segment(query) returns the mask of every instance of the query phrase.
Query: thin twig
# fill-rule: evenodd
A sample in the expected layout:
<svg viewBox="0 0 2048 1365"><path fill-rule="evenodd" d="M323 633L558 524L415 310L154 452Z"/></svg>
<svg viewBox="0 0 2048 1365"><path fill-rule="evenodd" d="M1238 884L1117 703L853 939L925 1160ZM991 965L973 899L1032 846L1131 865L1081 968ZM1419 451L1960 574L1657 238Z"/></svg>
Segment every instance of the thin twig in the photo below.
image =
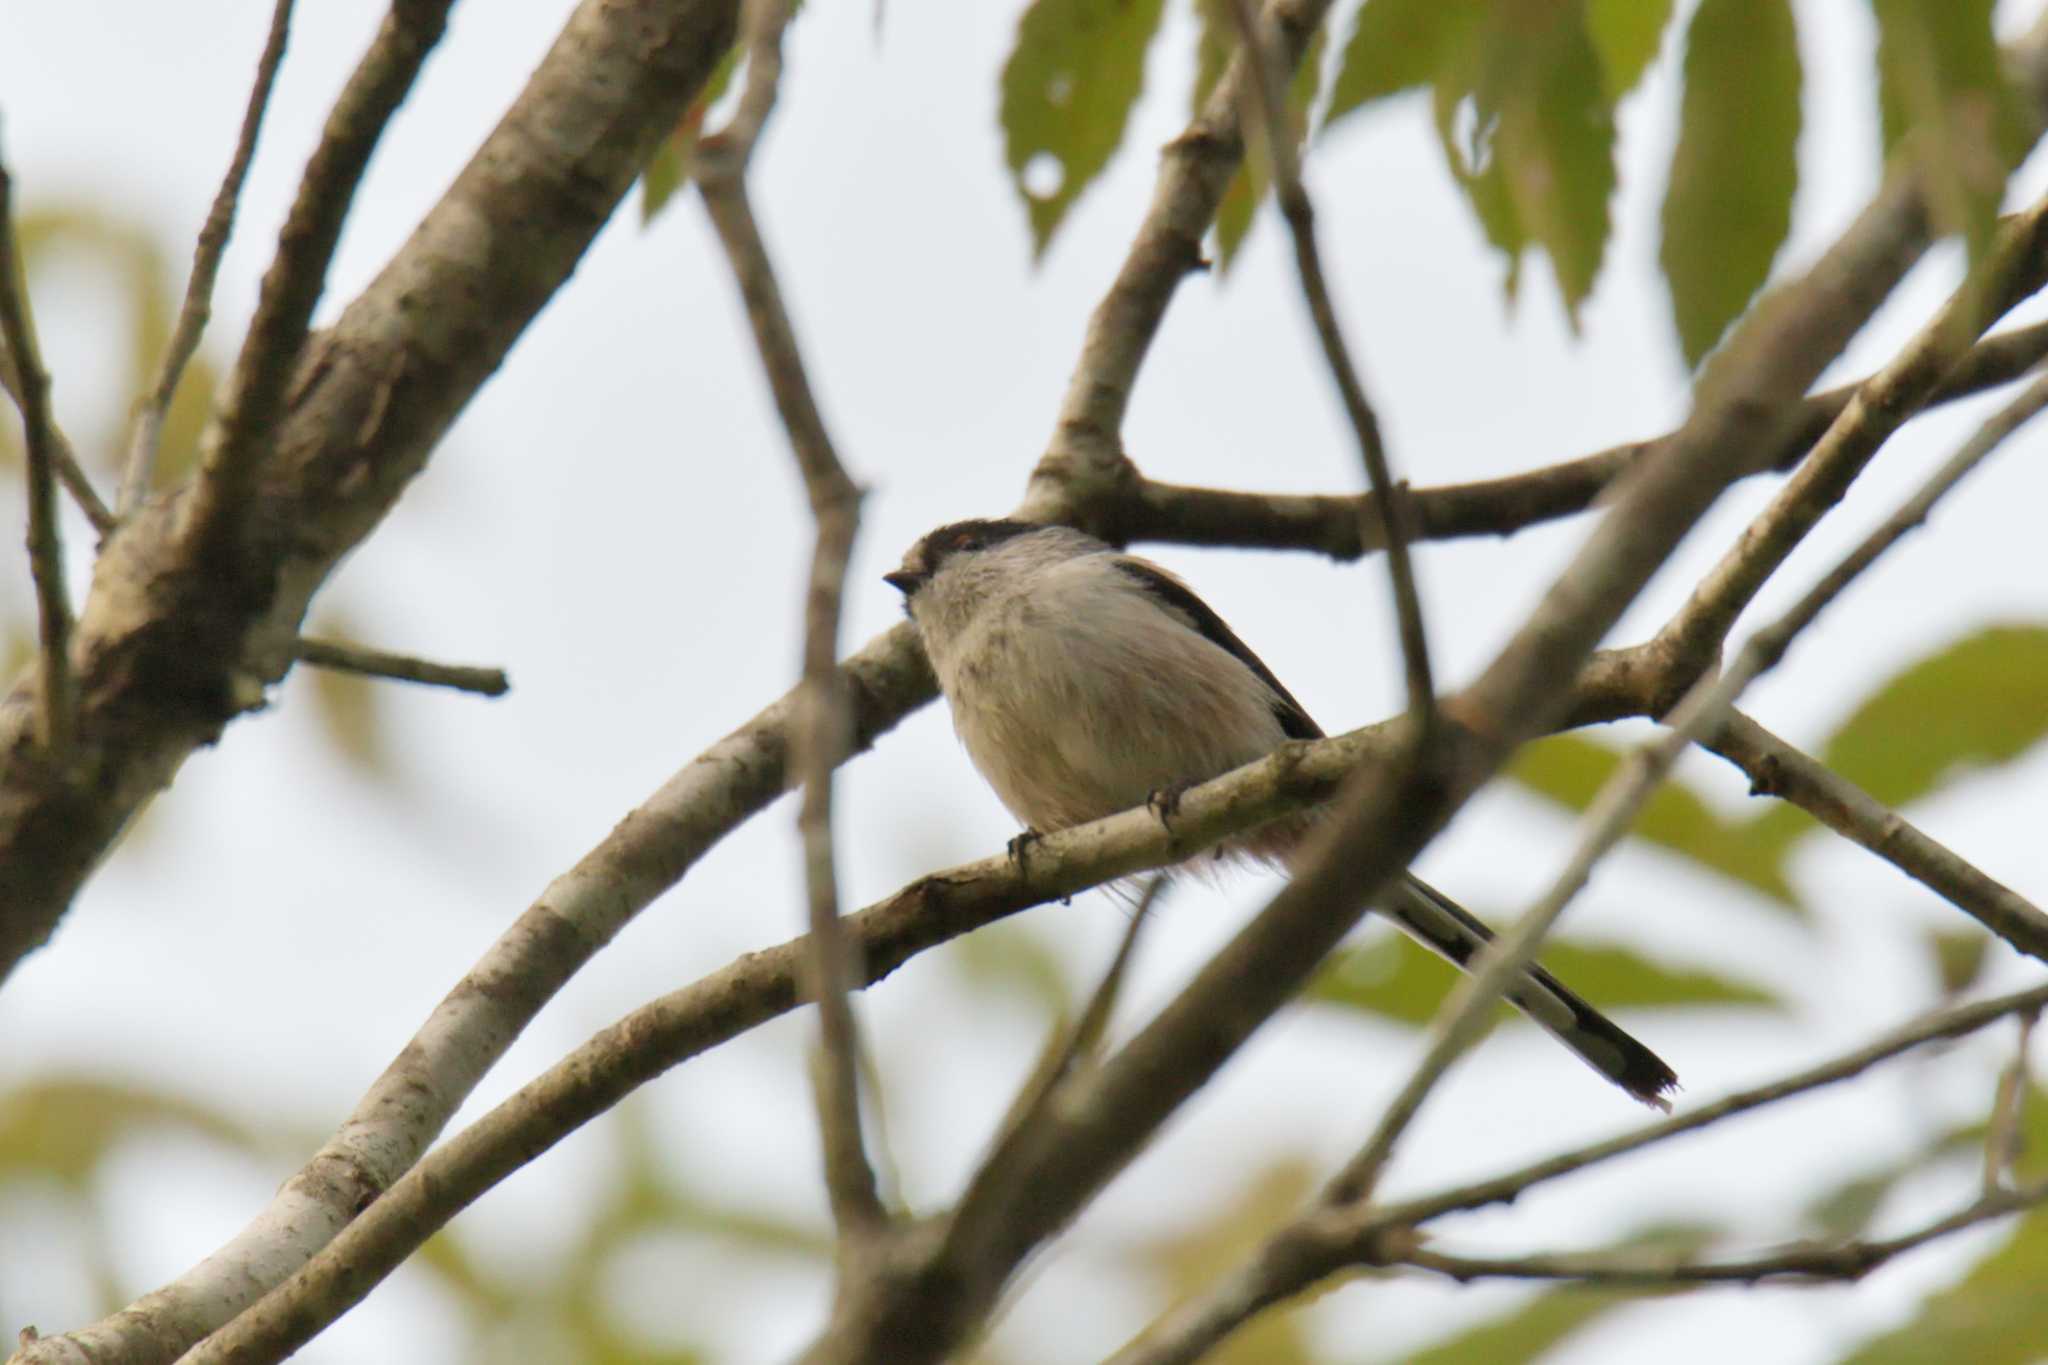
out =
<svg viewBox="0 0 2048 1365"><path fill-rule="evenodd" d="M1020 1182L1029 1175L1029 1145L1085 1058L1097 1052L1141 935L1158 900L1171 883L1171 872L1161 871L1149 876L1110 964L1075 1022L1050 1046L997 1127L997 1135L957 1203L955 1217L973 1220L985 1209L997 1212L1020 1193Z"/></svg>
<svg viewBox="0 0 2048 1365"><path fill-rule="evenodd" d="M2007 1016L2048 1007L2048 985L1928 1014L1835 1059L1619 1136L1552 1156L1498 1176L1392 1205L1317 1205L1277 1233L1237 1269L1197 1297L1172 1310L1114 1358L1114 1365L1187 1365L1265 1308L1286 1300L1352 1265L1390 1265L1406 1259L1417 1247L1416 1229L1443 1215L1513 1201L1536 1186L1788 1098L1851 1079L1880 1064L1930 1042L1966 1036Z"/></svg>
<svg viewBox="0 0 2048 1365"><path fill-rule="evenodd" d="M1316 235L1314 209L1302 178L1299 154L1285 99L1286 74L1277 52L1267 38L1251 0L1232 0L1232 7L1253 75L1250 86L1265 132L1276 196L1291 234L1300 284L1329 370L1359 446L1387 560L1406 673L1409 711L1417 718L1418 743L1426 744L1435 721L1435 694L1424 623L1409 550L1407 524L1377 418L1348 347L1326 279Z"/></svg>
<svg viewBox="0 0 2048 1365"><path fill-rule="evenodd" d="M1970 1204L1892 1239L1796 1243L1782 1250L1738 1260L1698 1260L1636 1252L1474 1258L1418 1248L1390 1262L1432 1271L1463 1283L1488 1278L1565 1281L1588 1287L1672 1287L1696 1284L1753 1284L1767 1280L1821 1282L1857 1281L1901 1254L1966 1229L2048 1202L2048 1180L2018 1190L1988 1189Z"/></svg>
<svg viewBox="0 0 2048 1365"><path fill-rule="evenodd" d="M70 758L75 718L74 684L69 661L71 614L63 572L62 549L57 522L54 425L49 398L50 379L43 366L26 285L26 273L14 227L12 179L4 164L0 164L0 336L13 360L25 433L28 498L27 546L38 606L40 642L40 740L43 751L60 770Z"/></svg>
<svg viewBox="0 0 2048 1365"><path fill-rule="evenodd" d="M828 1195L843 1237L870 1233L888 1223L861 1131L858 1033L848 997L850 969L841 927L832 835L832 773L847 752L851 725L849 701L837 679L836 658L845 576L857 525L860 491L845 471L818 409L773 268L751 209L745 176L756 143L775 105L783 33L790 18L789 0L750 0L744 15L748 78L732 122L698 144L697 180L741 291L763 365L808 494L817 529L805 604L804 677L795 767L804 791L799 817L807 882L812 956L808 965L809 993L819 1007L820 1047L814 1079Z"/></svg>
<svg viewBox="0 0 2048 1365"><path fill-rule="evenodd" d="M2022 1146L2021 1123L2030 1082L2029 1054L2033 1032L2039 1017L2038 1011L2026 1011L2018 1016L2013 1055L2001 1072L1986 1130L1982 1190L1988 1196L2006 1188Z"/></svg>
<svg viewBox="0 0 2048 1365"><path fill-rule="evenodd" d="M309 334L310 322L356 191L382 133L414 83L427 56L444 31L453 0L394 0L369 48L355 68L330 113L279 237L278 250L264 277L256 309L204 446L198 496L191 503L191 524L205 535L234 534L253 488L256 467L272 440Z"/></svg>
<svg viewBox="0 0 2048 1365"><path fill-rule="evenodd" d="M277 0L230 165L197 238L187 290L155 386L137 405L133 419L127 461L115 502L123 516L147 495L160 446L163 427L182 375L196 350L210 316L212 291L233 226L239 198L286 45L294 0Z"/></svg>
<svg viewBox="0 0 2048 1365"><path fill-rule="evenodd" d="M53 417L49 432L55 473L97 533L103 536L114 528L116 518L91 484L66 436ZM0 387L20 408L23 404L23 393L11 350L0 335Z"/></svg>
<svg viewBox="0 0 2048 1365"><path fill-rule="evenodd" d="M1821 824L1880 857L1972 917L2023 953L2048 962L2048 914L1933 838L1856 785L1738 711L1731 712L1721 729L1702 738L1701 745L1735 765L1750 778L1752 794L1773 796L1798 807Z"/></svg>
<svg viewBox="0 0 2048 1365"><path fill-rule="evenodd" d="M506 694L510 685L506 672L501 668L443 664L339 641L302 637L295 646L296 661L307 665L368 676L449 688L494 697Z"/></svg>

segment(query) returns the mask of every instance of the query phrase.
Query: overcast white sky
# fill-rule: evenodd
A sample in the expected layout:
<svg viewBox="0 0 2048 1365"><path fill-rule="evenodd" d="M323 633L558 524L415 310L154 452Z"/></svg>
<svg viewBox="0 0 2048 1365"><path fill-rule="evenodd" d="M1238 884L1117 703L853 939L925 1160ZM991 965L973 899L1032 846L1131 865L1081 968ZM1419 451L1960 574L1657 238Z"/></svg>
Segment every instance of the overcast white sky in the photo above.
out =
<svg viewBox="0 0 2048 1365"><path fill-rule="evenodd" d="M0 1086L67 1069L177 1087L235 1112L325 1133L504 923L671 772L793 680L808 517L716 247L691 200L644 232L631 202L447 439L428 471L319 601L384 646L510 668L515 690L500 702L385 688L397 780L370 782L333 760L305 677L195 760L0 997ZM875 577L932 524L1011 508L1045 439L1083 327L1150 195L1154 148L1182 126L1194 34L1175 4L1126 148L1037 268L1002 163L995 88L1019 6L896 1L808 5L792 36L785 94L757 167L759 207L841 452L870 490L848 608L848 648L895 620L897 600ZM1668 62L1626 103L1619 231L1580 338L1570 336L1540 264L1513 312L1413 101L1350 122L1315 147L1309 167L1344 312L1403 476L1423 485L1498 475L1664 429L1685 413L1685 378L1654 278L1656 206L1679 96ZM73 201L148 224L182 265L228 152L270 6L260 0L74 1L0 8L0 136L25 209ZM1822 916L1809 933L1733 885L1633 848L1606 865L1571 927L1767 984L1796 1002L1789 1016L1631 1016L1699 1100L1830 1054L1932 999L1912 932L1955 917L1883 865L1815 841L1797 871ZM1406 1073L1411 1037L1322 1011L1280 1018L1045 1263L999 1340L1020 1361L1098 1357L1142 1322L1143 1287L1104 1271L1107 1254L1227 1203L1262 1151L1339 1161ZM1358 468L1269 218L1230 277L1185 287L1143 373L1126 438L1147 473L1176 481L1317 492L1356 488ZM1457 1223L1459 1244L1551 1248L1631 1228L1644 1213L1743 1217L1752 1240L1772 1240L1787 1201L1984 1104L1983 1067L1912 1068ZM2048 617L2037 526L2048 485L2039 435L2016 442L1847 599L1751 700L1766 724L1810 742L1892 670L1988 621ZM617 1014L799 924L793 815L780 805L719 848L550 1007L462 1116L465 1122ZM921 962L866 1002L907 1190L929 1206L955 1190L1037 1037L1026 1004ZM464 5L374 162L330 281L328 317L379 269L512 98L571 5ZM1159 547L1333 730L1396 708L1400 679L1379 565ZM690 1186L823 1221L800 1059L806 1031L781 1024L665 1078L641 1102ZM1894 1318L1988 1243L1978 1235L1845 1290L1711 1294L1622 1313L1553 1357L1586 1364L1640 1360L1646 1326L1667 1358L1821 1361ZM1401 1189L1487 1171L1634 1123L1636 1114L1533 1033L1506 1031L1451 1078L1410 1136L1395 1173ZM848 901L863 904L926 870L990 852L1014 831L932 708L846 772L840 836ZM218 296L215 355L238 335L307 150L381 6L303 5ZM191 1146L149 1146L118 1162L109 1182L132 1291L176 1274L235 1230L283 1176ZM781 1359L818 1321L824 1280L789 1264L732 1264L677 1244L621 1275L622 1292L737 1363ZM1809 83L1793 261L1834 237L1875 183L1864 6L1799 4ZM1512 538L1425 547L1418 558L1440 675L1455 686L1485 663L1585 530L1577 521ZM1424 873L1485 913L1517 909L1561 860L1566 822L1505 788L1475 802L1425 858ZM127 397L105 347L119 304L78 259L35 281L60 415L82 446L105 440ZM2046 756L1918 806L1914 818L2022 892L2048 886L2039 822ZM612 1139L586 1133L495 1193L456 1226L508 1262L571 1238ZM1520 1290L1416 1285L1333 1295L1316 1312L1334 1359L1371 1361L1519 1300ZM1982 405L1924 423L1890 449L1758 605L1780 606L1940 459ZM65 1244L51 1205L0 1197L0 1306L50 1332L87 1315L86 1287L30 1245ZM406 1279L380 1291L305 1359L452 1359L455 1326L430 1289ZM1158 1000L1271 889L1249 875L1174 903L1139 972L1133 1009ZM1616 632L1630 640L1661 619L1771 490L1759 483L1729 497ZM1030 917L1078 975L1102 961L1123 921L1095 895ZM1849 357L1856 372L1880 362L1943 292L1955 262L1937 252ZM1687 775L1731 809L1742 781L1703 759ZM1937 1184L1908 1191L1901 1220L1954 1196Z"/></svg>

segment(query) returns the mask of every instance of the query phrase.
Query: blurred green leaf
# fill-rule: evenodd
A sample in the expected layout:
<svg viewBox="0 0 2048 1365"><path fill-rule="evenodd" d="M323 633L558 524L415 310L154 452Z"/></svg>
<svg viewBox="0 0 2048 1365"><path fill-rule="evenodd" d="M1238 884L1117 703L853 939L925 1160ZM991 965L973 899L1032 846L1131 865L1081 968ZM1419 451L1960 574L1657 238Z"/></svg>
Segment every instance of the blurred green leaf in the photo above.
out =
<svg viewBox="0 0 2048 1365"><path fill-rule="evenodd" d="M1957 995L1968 989L1978 981L1989 960L1988 950L1993 940L1987 933L1974 929L1929 932L1925 938L1944 995Z"/></svg>
<svg viewBox="0 0 2048 1365"><path fill-rule="evenodd" d="M1786 1009L1783 1001L1765 989L1707 973L1666 967L1627 949L1551 938L1545 944L1539 960L1568 986L1601 1009L1719 1007ZM1334 953L1304 993L1307 1000L1346 1007L1417 1026L1430 1022L1453 985L1458 971L1403 935L1393 934Z"/></svg>
<svg viewBox="0 0 2048 1365"><path fill-rule="evenodd" d="M1795 151L1801 123L1801 73L1795 27L1788 0L1703 0L1687 31L1684 94L1680 132L1663 209L1660 256L1683 354L1688 364L1696 367L1762 285L1789 229L1797 172Z"/></svg>
<svg viewBox="0 0 2048 1365"><path fill-rule="evenodd" d="M2041 1292L2048 1275L2048 1213L2038 1211L2019 1221L2006 1241L1952 1287L1932 1294L1909 1322L1868 1342L1846 1358L1845 1365L1926 1365L1930 1362L1966 1362L1970 1365L2039 1365L2048 1335L2048 1293Z"/></svg>
<svg viewBox="0 0 2048 1365"><path fill-rule="evenodd" d="M1802 1215L1824 1235L1845 1238L1865 1235L1891 1193L1905 1180L1922 1175L1935 1166L1965 1158L1981 1169L1989 1128L1988 1117L1950 1128L1926 1140L1906 1155L1858 1173L1812 1198ZM2033 1181L2048 1173L2048 1096L2031 1081L2022 1099L2013 1172L2020 1181Z"/></svg>
<svg viewBox="0 0 2048 1365"><path fill-rule="evenodd" d="M662 140L642 171L640 205L642 227L652 223L689 179L694 151L709 110L726 92L740 63L740 46L736 43L720 60L696 98L684 110L676 124Z"/></svg>
<svg viewBox="0 0 2048 1365"><path fill-rule="evenodd" d="M389 721L381 690L393 684L330 668L300 667L295 673L307 676L315 709L324 731L334 748L366 777L388 777L394 772L395 758L388 741ZM346 643L355 638L345 617L329 612L308 633Z"/></svg>
<svg viewBox="0 0 2048 1365"><path fill-rule="evenodd" d="M1270 185L1271 166L1264 136L1248 136L1243 161L1218 207L1215 224L1219 265L1227 273ZM1199 28L1196 77L1190 101L1195 112L1202 107L1238 45L1231 0L1195 0ZM1318 94L1325 43L1325 29L1317 28L1289 87L1287 107L1291 120L1291 134L1299 141L1305 134L1308 117Z"/></svg>
<svg viewBox="0 0 2048 1365"><path fill-rule="evenodd" d="M1275 1230L1298 1213L1320 1181L1315 1166L1302 1157L1282 1157L1269 1163L1237 1197L1202 1223L1186 1231L1144 1244L1131 1259L1154 1274L1176 1301L1200 1291L1240 1267ZM1314 1365L1317 1358L1299 1324L1299 1309L1313 1300L1313 1293L1256 1316L1202 1359L1214 1365Z"/></svg>
<svg viewBox="0 0 2048 1365"><path fill-rule="evenodd" d="M168 1127L182 1129L246 1152L258 1150L258 1139L234 1119L189 1099L143 1088L76 1079L54 1078L20 1085L0 1097L0 1175L52 1177L74 1187L86 1185L113 1146L149 1129Z"/></svg>
<svg viewBox="0 0 2048 1365"><path fill-rule="evenodd" d="M1572 325L1599 271L1610 230L1609 201L1615 186L1614 123L1601 68L1578 0L1532 0L1494 8L1475 53L1469 82L1449 86L1440 75L1437 87L1438 131L1455 176L1465 188L1491 241L1509 258L1508 294L1516 293L1520 255L1527 246L1540 246L1548 255ZM1470 113L1470 136L1461 125Z"/></svg>
<svg viewBox="0 0 2048 1365"><path fill-rule="evenodd" d="M1043 932L1026 919L1005 921L955 941L950 952L970 983L984 990L998 990L1021 996L1034 1004L1044 1019L1067 1017L1074 1008L1073 989L1063 961Z"/></svg>
<svg viewBox="0 0 2048 1365"><path fill-rule="evenodd" d="M1609 101L1616 102L1634 88L1658 53L1665 28L1673 15L1676 0L1586 0L1586 24L1599 57Z"/></svg>
<svg viewBox="0 0 2048 1365"><path fill-rule="evenodd" d="M1887 157L1903 149L1923 175L1940 228L1964 235L1975 258L1990 243L2007 173L2028 142L2018 97L2004 75L1992 24L1995 0L1871 0L1879 25L1878 86L1883 143Z"/></svg>
<svg viewBox="0 0 2048 1365"><path fill-rule="evenodd" d="M1581 1330L1616 1311L1649 1299L1661 1298L1685 1291L1665 1289L1599 1290L1568 1288L1544 1291L1512 1311L1490 1318L1422 1351L1401 1356L1401 1365L1522 1365L1539 1360ZM1620 1243L1606 1250L1661 1250L1677 1255L1694 1255L1712 1243L1715 1231L1702 1227L1656 1229Z"/></svg>
<svg viewBox="0 0 2048 1365"><path fill-rule="evenodd" d="M1630 832L1706 868L1743 883L1785 907L1803 914L1805 909L1785 874L1783 843L1763 836L1755 820L1725 821L1682 781L1666 781L1645 805ZM1611 747L1568 733L1535 741L1522 749L1508 767L1506 774L1529 790L1575 812L1583 812L1621 763L1623 756Z"/></svg>
<svg viewBox="0 0 2048 1365"><path fill-rule="evenodd" d="M1951 645L1896 674L1863 701L1823 747L1823 761L1888 806L1900 806L1929 795L1968 772L2016 759L2048 733L2048 627L2016 624L1991 627Z"/></svg>
<svg viewBox="0 0 2048 1365"><path fill-rule="evenodd" d="M1879 1210L1899 1183L1922 1167L1919 1162L1908 1164L1897 1164L1859 1175L1836 1185L1810 1200L1803 1211L1803 1220L1824 1236L1843 1239L1857 1238L1866 1233Z"/></svg>
<svg viewBox="0 0 2048 1365"><path fill-rule="evenodd" d="M1164 0L1034 0L1020 22L1016 40L1002 74L999 120L1005 134L1006 158L1016 190L1026 205L1037 255L1042 255L1071 205L1102 170L1122 140L1129 114L1142 88L1146 53L1161 21Z"/></svg>

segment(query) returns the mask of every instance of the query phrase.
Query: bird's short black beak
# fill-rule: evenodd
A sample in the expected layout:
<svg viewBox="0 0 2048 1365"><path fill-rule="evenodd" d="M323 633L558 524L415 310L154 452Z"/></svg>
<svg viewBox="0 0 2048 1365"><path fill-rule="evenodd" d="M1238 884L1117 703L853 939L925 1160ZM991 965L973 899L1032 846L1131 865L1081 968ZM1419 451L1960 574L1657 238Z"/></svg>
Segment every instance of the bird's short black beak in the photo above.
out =
<svg viewBox="0 0 2048 1365"><path fill-rule="evenodd" d="M901 569L881 575L884 581L897 589L907 597L912 594L925 582L928 575L907 570Z"/></svg>

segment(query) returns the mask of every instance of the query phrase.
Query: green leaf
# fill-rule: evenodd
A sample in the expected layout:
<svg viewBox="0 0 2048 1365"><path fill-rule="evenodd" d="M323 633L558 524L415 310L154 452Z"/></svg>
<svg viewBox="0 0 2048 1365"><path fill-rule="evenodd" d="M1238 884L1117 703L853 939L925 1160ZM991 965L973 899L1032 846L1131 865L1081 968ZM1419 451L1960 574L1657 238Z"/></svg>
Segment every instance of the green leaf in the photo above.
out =
<svg viewBox="0 0 2048 1365"><path fill-rule="evenodd" d="M2048 1213L2037 1212L2020 1221L2004 1244L1985 1258L1958 1284L1930 1296L1908 1323L1869 1342L1847 1358L1845 1365L1921 1365L1934 1361L1967 1362L1971 1365L2039 1365L2043 1342L2048 1340L2048 1295L2042 1292L2043 1277L2048 1275Z"/></svg>
<svg viewBox="0 0 2048 1365"><path fill-rule="evenodd" d="M1669 9L1666 0L1621 0L1595 7L1604 26L1597 46L1586 0L1528 0L1490 4L1483 0L1368 0L1356 17L1334 84L1327 124L1389 94L1426 85L1433 88L1438 132L1448 161L1489 239L1507 259L1506 287L1511 299L1518 288L1521 254L1531 244L1546 251L1573 324L1601 266L1610 229L1609 200L1615 187L1613 100L1648 47L1667 16L1621 12L1627 3L1653 10Z"/></svg>
<svg viewBox="0 0 2048 1365"><path fill-rule="evenodd" d="M1764 989L1702 972L1666 967L1625 948L1550 938L1541 952L1541 963L1573 990L1602 1009L1720 1007L1784 1009L1783 1001ZM1335 953L1307 989L1305 999L1370 1013L1417 1026L1430 1022L1454 983L1457 970L1402 935L1392 935Z"/></svg>
<svg viewBox="0 0 2048 1365"><path fill-rule="evenodd" d="M1000 119L1014 185L1027 208L1036 254L1042 255L1070 206L1102 170L1121 141L1129 114L1142 88L1146 52L1162 21L1163 0L1035 0L1024 15L1001 79Z"/></svg>
<svg viewBox="0 0 2048 1365"><path fill-rule="evenodd" d="M1675 0L1585 0L1587 30L1599 55L1609 102L1616 102L1636 86L1659 50L1663 33L1675 10Z"/></svg>
<svg viewBox="0 0 2048 1365"><path fill-rule="evenodd" d="M663 139L642 170L640 207L642 227L651 224L690 178L694 151L709 109L725 94L740 63L741 47L735 43L720 60L696 98L685 108L676 125Z"/></svg>
<svg viewBox="0 0 2048 1365"><path fill-rule="evenodd" d="M1864 700L1824 746L1823 761L1889 807L1923 798L1971 771L2016 759L2048 734L2048 626L2012 624L1986 628L1905 669Z"/></svg>
<svg viewBox="0 0 2048 1365"><path fill-rule="evenodd" d="M1794 22L1787 0L1703 0L1687 32L1681 127L1663 210L1660 262L1667 282L1681 347L1688 364L1696 367L1762 285L1789 229L1797 174L1795 151L1801 123L1801 73Z"/></svg>
<svg viewBox="0 0 2048 1365"><path fill-rule="evenodd" d="M1879 26L1878 62L1880 114L1886 157L1903 151L1922 173L1941 229L1964 234L1974 259L1990 243L2007 174L2026 145L2025 120L2017 95L2004 75L1992 23L1995 0L1871 0Z"/></svg>
<svg viewBox="0 0 2048 1365"><path fill-rule="evenodd" d="M1574 327L1601 265L1610 229L1609 200L1616 184L1613 118L1600 63L1577 0L1530 0L1493 9L1465 71L1440 73L1437 84L1438 130L1455 175L1467 192L1491 241L1509 257L1508 290L1512 298L1517 285L1519 256L1527 244L1545 249ZM1472 136L1460 136L1468 111Z"/></svg>
<svg viewBox="0 0 2048 1365"><path fill-rule="evenodd" d="M1762 837L1756 820L1725 821L1685 784L1672 779L1663 784L1643 808L1631 830L1634 835L1754 889L1787 908L1804 914L1804 908L1786 877L1783 843ZM1507 769L1508 776L1533 792L1573 811L1582 813L1620 765L1623 756L1609 747L1576 735L1558 735L1534 742L1521 749Z"/></svg>
<svg viewBox="0 0 2048 1365"><path fill-rule="evenodd" d="M258 1150L258 1139L232 1119L195 1102L164 1093L106 1083L59 1078L20 1085L0 1097L0 1173L10 1177L39 1176L81 1187L92 1177L110 1149L122 1141L153 1128L169 1126L187 1130L242 1151Z"/></svg>
<svg viewBox="0 0 2048 1365"><path fill-rule="evenodd" d="M1813 1226L1823 1235L1843 1239L1859 1237L1867 1231L1880 1208L1901 1181L1924 1168L1919 1161L1897 1164L1858 1176L1834 1186L1809 1202L1803 1211L1804 1221Z"/></svg>
<svg viewBox="0 0 2048 1365"><path fill-rule="evenodd" d="M1976 928L1963 930L1930 932L1925 937L1944 995L1959 995L1977 982L1989 960L1988 950L1993 938Z"/></svg>
<svg viewBox="0 0 2048 1365"><path fill-rule="evenodd" d="M1331 104L1325 116L1325 129L1366 104L1405 90L1429 86L1444 72L1462 67L1488 12L1487 0L1368 0L1357 13L1332 86Z"/></svg>

